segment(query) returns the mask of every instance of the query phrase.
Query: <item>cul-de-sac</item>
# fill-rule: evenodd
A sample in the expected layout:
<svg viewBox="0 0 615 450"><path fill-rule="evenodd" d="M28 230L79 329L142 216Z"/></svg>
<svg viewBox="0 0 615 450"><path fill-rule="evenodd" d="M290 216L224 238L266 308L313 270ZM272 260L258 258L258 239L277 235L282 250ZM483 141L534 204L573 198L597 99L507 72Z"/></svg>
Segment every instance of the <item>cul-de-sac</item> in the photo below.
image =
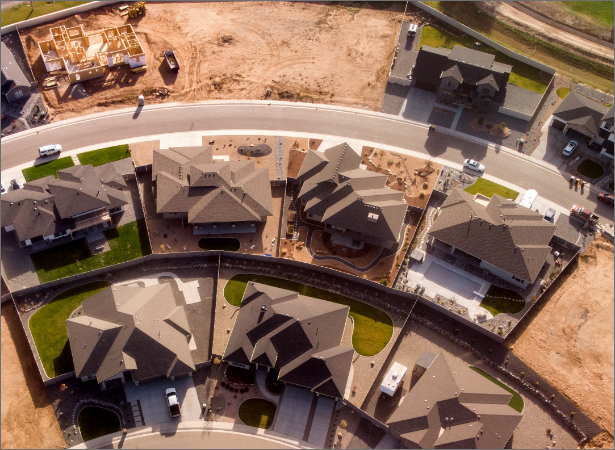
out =
<svg viewBox="0 0 615 450"><path fill-rule="evenodd" d="M1 394L1 448L456 449L614 448L614 1L235 1L3 1L1 5Z"/></svg>

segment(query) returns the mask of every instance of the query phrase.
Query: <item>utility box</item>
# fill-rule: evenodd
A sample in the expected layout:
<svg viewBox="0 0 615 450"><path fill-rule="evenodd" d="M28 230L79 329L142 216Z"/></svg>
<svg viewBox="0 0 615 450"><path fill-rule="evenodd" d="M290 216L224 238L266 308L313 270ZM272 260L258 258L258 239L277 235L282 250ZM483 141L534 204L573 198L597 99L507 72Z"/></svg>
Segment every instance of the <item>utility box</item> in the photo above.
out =
<svg viewBox="0 0 615 450"><path fill-rule="evenodd" d="M138 106L144 106L144 97L143 95L139 95L138 98Z"/></svg>

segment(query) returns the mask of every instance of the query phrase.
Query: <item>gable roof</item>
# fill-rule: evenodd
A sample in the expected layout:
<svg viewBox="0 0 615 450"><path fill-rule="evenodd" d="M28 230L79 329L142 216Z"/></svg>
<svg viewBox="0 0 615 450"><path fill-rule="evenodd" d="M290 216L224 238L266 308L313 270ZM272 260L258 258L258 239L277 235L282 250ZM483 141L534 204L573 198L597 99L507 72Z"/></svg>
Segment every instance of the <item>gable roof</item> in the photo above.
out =
<svg viewBox="0 0 615 450"><path fill-rule="evenodd" d="M403 201L404 193L386 187L387 175L360 169L361 157L346 143L327 149L324 153L311 150L307 154L297 178L303 182L298 196L305 204L305 212L322 217L323 221L338 228L351 230L390 241L398 242L407 210L407 204Z"/></svg>
<svg viewBox="0 0 615 450"><path fill-rule="evenodd" d="M236 321L223 356L226 360L241 364L256 363L279 369L279 380L306 387L318 393L338 398L344 397L354 350L340 345L349 310L347 306L303 296L298 293L252 282L248 282Z"/></svg>
<svg viewBox="0 0 615 450"><path fill-rule="evenodd" d="M404 445L415 448L504 448L523 416L507 405L513 395L466 366L463 362L450 358L441 352L413 387L388 421L388 426L400 434Z"/></svg>
<svg viewBox="0 0 615 450"><path fill-rule="evenodd" d="M474 196L458 189L454 189L442 205L440 213L429 231L429 235L491 264L519 278L533 283L538 275L552 248L548 246L557 226L544 220L542 215L495 194L486 207L474 200Z"/></svg>
<svg viewBox="0 0 615 450"><path fill-rule="evenodd" d="M254 161L213 161L211 145L207 147L189 147L154 150L153 158L152 175L157 184L156 195L157 213L178 212L188 213L188 222L193 223L236 222L245 221L260 221L261 217L274 215L268 168L256 168Z"/></svg>
<svg viewBox="0 0 615 450"><path fill-rule="evenodd" d="M571 91L553 113L554 116L568 123L578 125L583 127L593 134L597 136L604 116L610 111L603 105L575 92ZM612 117L612 107L611 109L611 119Z"/></svg>
<svg viewBox="0 0 615 450"><path fill-rule="evenodd" d="M106 288L82 302L82 314L66 320L70 345L77 378L95 374L99 383L108 379L126 370L132 370L132 380L139 381L163 375L169 377L188 373L195 370L188 343L191 334L183 307L176 305L170 284L162 284L144 288L123 286L114 286Z"/></svg>
<svg viewBox="0 0 615 450"><path fill-rule="evenodd" d="M614 106L611 106L608 110L604 115L602 119L604 121L613 125L614 123Z"/></svg>
<svg viewBox="0 0 615 450"><path fill-rule="evenodd" d="M14 56L3 41L1 44L1 59L2 85L11 81L13 81L12 87L17 85L30 87L30 83L22 70L16 61ZM3 86L2 92L5 93L5 86Z"/></svg>

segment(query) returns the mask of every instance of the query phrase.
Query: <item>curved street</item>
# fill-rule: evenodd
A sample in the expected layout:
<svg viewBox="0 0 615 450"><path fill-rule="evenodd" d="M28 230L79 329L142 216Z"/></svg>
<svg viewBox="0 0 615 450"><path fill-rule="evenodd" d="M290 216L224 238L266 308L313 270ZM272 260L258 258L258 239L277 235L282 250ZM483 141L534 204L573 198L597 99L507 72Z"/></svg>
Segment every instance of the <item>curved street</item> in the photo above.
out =
<svg viewBox="0 0 615 450"><path fill-rule="evenodd" d="M171 104L125 109L63 121L2 138L1 164L3 170L35 159L38 155L38 147L51 143L60 143L65 151L107 142L165 133L185 133L193 131L251 129L274 133L278 130L335 136L385 144L423 153L430 157L444 159L460 164L467 158L477 159L487 167L487 173L526 189L536 189L539 195L566 208L578 203L592 210L605 219L603 223L613 224L612 208L597 201L598 190L588 189L582 194L571 188L567 176L555 167L514 151L465 135L443 129L429 135L424 124L408 122L397 117L369 111L325 105L318 105L284 102L248 101L213 101L194 104Z"/></svg>

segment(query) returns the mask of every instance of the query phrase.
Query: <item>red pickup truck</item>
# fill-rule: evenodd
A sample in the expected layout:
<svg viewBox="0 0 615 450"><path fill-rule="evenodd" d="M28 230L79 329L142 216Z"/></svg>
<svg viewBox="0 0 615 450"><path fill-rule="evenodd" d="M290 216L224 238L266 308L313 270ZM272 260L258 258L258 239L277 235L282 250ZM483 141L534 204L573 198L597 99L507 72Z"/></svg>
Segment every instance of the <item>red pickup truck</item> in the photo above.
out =
<svg viewBox="0 0 615 450"><path fill-rule="evenodd" d="M600 218L589 210L580 206L574 205L573 206L570 211L571 214L581 219L594 224L598 222Z"/></svg>

